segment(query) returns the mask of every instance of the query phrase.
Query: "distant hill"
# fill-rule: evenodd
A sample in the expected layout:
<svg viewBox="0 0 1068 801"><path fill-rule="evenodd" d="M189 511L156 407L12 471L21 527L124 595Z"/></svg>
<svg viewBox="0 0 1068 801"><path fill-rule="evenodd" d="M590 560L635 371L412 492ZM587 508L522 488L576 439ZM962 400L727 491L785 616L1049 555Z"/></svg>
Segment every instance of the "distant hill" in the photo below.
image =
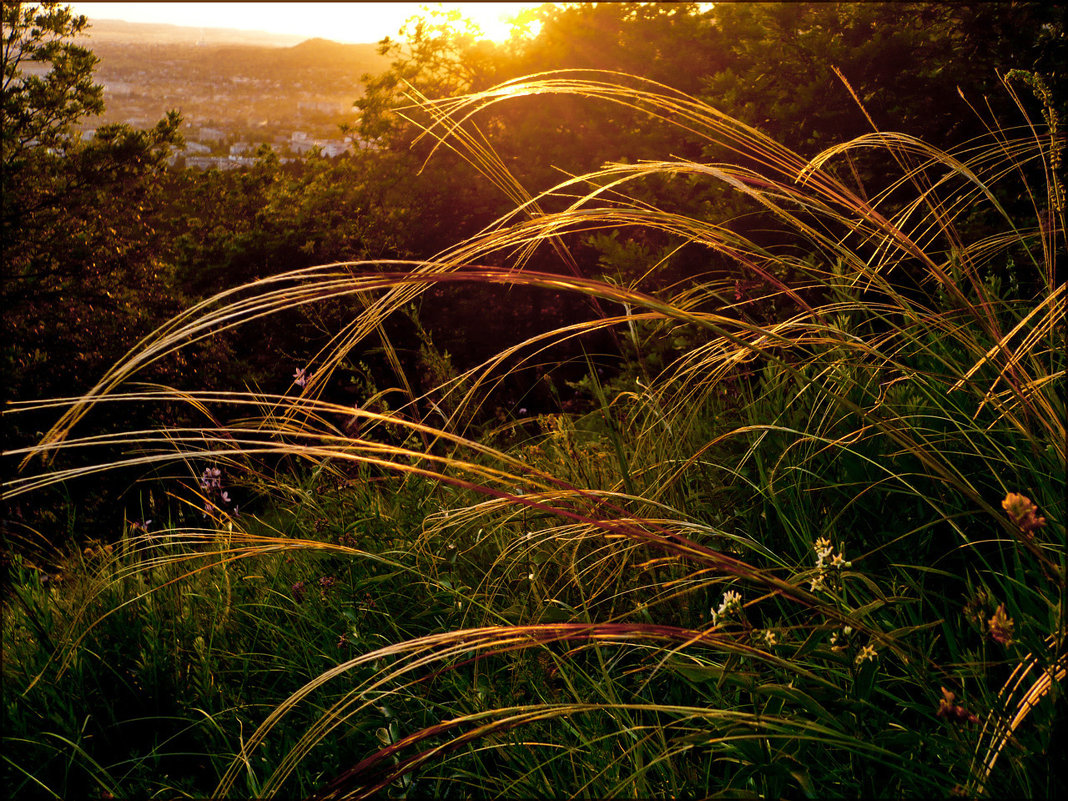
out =
<svg viewBox="0 0 1068 801"><path fill-rule="evenodd" d="M345 44L321 38L313 38L304 41L288 49L285 56L294 66L317 65L327 61L335 63L340 67L352 68L358 66L369 70L373 68L385 69L389 61L378 55L378 43Z"/></svg>
<svg viewBox="0 0 1068 801"><path fill-rule="evenodd" d="M203 62L226 63L229 70L246 73L267 71L274 74L311 69L321 73L342 74L351 77L387 69L389 61L378 53L378 43L348 44L320 38L308 39L302 35L215 28L206 28L150 23L132 23L119 20L90 20L90 29L82 40L101 57L106 67L116 54L142 53L146 67L153 60L173 61L195 59Z"/></svg>
<svg viewBox="0 0 1068 801"><path fill-rule="evenodd" d="M127 122L139 127L152 125L171 109L181 110L191 142L205 130L212 132L204 141L221 150L230 143L288 143L295 132L313 139L329 139L338 135L338 126L354 121L353 102L363 94L363 76L388 70L389 59L379 54L376 43L346 44L319 38L222 29L96 20L82 41L99 59L95 77L105 88L106 110L101 117L84 121L87 130L109 122Z"/></svg>
<svg viewBox="0 0 1068 801"><path fill-rule="evenodd" d="M89 30L85 38L90 46L97 43L120 44L201 44L212 45L239 44L269 47L287 47L295 45L304 40L305 36L294 34L280 34L261 31L198 27L151 23L136 23L110 19L91 19Z"/></svg>
<svg viewBox="0 0 1068 801"><path fill-rule="evenodd" d="M387 68L390 60L378 54L378 44L344 44L320 38L312 38L289 47L253 47L246 45L225 45L214 47L204 47L213 59L241 65L245 71L289 72L312 69L332 74L341 73L358 77L366 72L376 72Z"/></svg>

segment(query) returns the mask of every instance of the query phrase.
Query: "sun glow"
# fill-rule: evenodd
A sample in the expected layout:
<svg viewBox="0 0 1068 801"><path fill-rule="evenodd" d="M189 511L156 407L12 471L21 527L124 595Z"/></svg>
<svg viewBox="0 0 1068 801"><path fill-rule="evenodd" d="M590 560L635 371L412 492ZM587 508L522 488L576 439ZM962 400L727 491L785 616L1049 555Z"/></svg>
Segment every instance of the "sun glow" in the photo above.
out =
<svg viewBox="0 0 1068 801"><path fill-rule="evenodd" d="M446 9L451 8L457 8L463 16L477 25L481 30L486 38L494 42L503 42L509 38L513 29L513 21L517 15L526 10L538 7L541 3L479 3L462 3L438 4Z"/></svg>
<svg viewBox="0 0 1068 801"><path fill-rule="evenodd" d="M131 22L150 22L192 27L225 28L324 38L346 43L365 43L376 42L387 36L396 39L403 24L411 17L436 11L458 11L462 17L476 24L486 38L497 43L506 40L512 32L511 19L525 10L536 8L543 3L502 2L498 3L466 2L443 3L364 2L246 3L218 2L204 3L180 2L122 3L70 2L75 12L93 19L116 19Z"/></svg>

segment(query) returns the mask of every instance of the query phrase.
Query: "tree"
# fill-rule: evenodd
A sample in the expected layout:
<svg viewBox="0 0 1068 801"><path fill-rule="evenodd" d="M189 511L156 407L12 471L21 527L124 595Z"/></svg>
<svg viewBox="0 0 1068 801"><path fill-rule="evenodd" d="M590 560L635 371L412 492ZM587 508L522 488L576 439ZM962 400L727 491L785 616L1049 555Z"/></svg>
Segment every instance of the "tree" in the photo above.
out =
<svg viewBox="0 0 1068 801"><path fill-rule="evenodd" d="M2 200L0 204L0 235L3 241L4 272L0 298L0 364L4 400L31 400L79 394L90 388L131 345L181 308L184 300L174 290L163 244L154 227L165 202L158 179L180 137L178 113L170 113L152 129L139 130L126 125L102 125L91 138L83 138L77 128L84 119L103 110L102 89L92 81L97 57L73 40L86 29L86 19L53 2L37 4L3 3L2 62ZM6 447L26 444L53 421L49 414L17 415L5 427ZM159 365L151 379L169 380L182 364ZM96 419L103 427L121 425L106 412ZM63 526L62 515L51 514L52 525ZM49 522L40 517L35 524L46 530Z"/></svg>
<svg viewBox="0 0 1068 801"><path fill-rule="evenodd" d="M76 392L97 377L89 371L64 376L52 366L36 375L33 351L24 341L41 333L54 336L69 324L76 339L67 342L68 348L101 367L101 349L119 351L129 343L101 341L99 331L144 315L153 306L144 302L142 290L162 277L163 266L151 244L151 206L159 201L152 178L164 170L173 146L179 141L179 116L173 112L151 130L137 130L125 125L105 125L84 141L76 127L86 116L103 111L102 88L92 82L96 56L71 40L86 29L86 19L57 4L3 4L3 81L2 94L3 190L0 231L4 244L3 295L7 397L33 396L47 387ZM45 332L37 332L42 320L48 320Z"/></svg>
<svg viewBox="0 0 1068 801"><path fill-rule="evenodd" d="M958 90L975 106L983 109L987 99L1004 111L1008 106L997 77L1011 69L1056 71L1064 50L1063 7L1055 3L1013 2L989 3L755 3L717 4L714 9L714 33L708 45L725 56L725 68L707 76L701 98L809 156L824 147L871 131L871 126L832 68L842 71L880 130L903 131L943 147L964 141L983 130ZM1063 101L1063 73L1054 80Z"/></svg>
<svg viewBox="0 0 1068 801"><path fill-rule="evenodd" d="M87 27L87 18L73 14L70 8L55 2L47 2L39 5L5 2L2 7L2 42L0 46L0 65L2 69L2 97L3 129L0 138L0 158L5 176L31 153L44 149L60 149L68 144L75 125L84 116L103 112L102 87L93 83L93 70L98 60L91 51L72 42ZM45 74L36 74L40 65L49 67Z"/></svg>

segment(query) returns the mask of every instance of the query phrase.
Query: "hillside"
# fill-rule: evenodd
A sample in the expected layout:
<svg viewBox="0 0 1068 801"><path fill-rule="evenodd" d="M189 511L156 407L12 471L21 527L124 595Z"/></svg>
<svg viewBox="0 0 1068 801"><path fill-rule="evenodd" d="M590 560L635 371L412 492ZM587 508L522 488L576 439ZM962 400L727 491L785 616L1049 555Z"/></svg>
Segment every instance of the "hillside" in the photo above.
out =
<svg viewBox="0 0 1068 801"><path fill-rule="evenodd" d="M103 117L85 121L85 128L94 128L105 122L128 122L141 126L151 125L170 109L180 109L190 132L205 126L222 131L229 141L267 142L288 139L292 132L303 131L315 137L335 136L340 123L352 120L352 102L362 94L362 76L387 69L388 60L379 54L377 44L344 44L323 39L304 40L295 36L283 45L279 36L253 32L97 21L86 41L100 59L96 75L106 90L107 111Z"/></svg>
<svg viewBox="0 0 1068 801"><path fill-rule="evenodd" d="M273 47L286 47L299 43L304 37L294 34L280 34L261 31L254 31L223 28L211 28L152 23L139 23L110 19L90 19L90 29L87 36L83 38L94 46L103 43L156 44L243 44Z"/></svg>

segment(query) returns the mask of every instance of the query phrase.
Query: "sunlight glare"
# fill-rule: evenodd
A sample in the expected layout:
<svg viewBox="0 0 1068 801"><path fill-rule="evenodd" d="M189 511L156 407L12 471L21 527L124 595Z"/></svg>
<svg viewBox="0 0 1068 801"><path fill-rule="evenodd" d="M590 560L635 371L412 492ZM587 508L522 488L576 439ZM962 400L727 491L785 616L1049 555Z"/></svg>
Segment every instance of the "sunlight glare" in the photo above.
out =
<svg viewBox="0 0 1068 801"><path fill-rule="evenodd" d="M503 2L490 3L472 2L434 3L386 2L309 2L301 3L163 2L141 3L87 2L70 2L75 13L84 14L92 20L114 19L137 23L169 24L190 27L225 28L318 37L346 43L374 43L387 36L396 39L405 20L418 14L455 10L479 27L487 39L497 43L506 40L512 32L511 19L524 11L536 8L543 3ZM531 32L536 34L537 26L531 26Z"/></svg>
<svg viewBox="0 0 1068 801"><path fill-rule="evenodd" d="M468 2L464 3L446 3L434 4L446 11L456 8L467 19L473 22L480 28L486 39L498 43L505 41L511 36L513 27L512 21L522 11L539 7L543 3L496 2ZM536 34L536 28L531 30Z"/></svg>

